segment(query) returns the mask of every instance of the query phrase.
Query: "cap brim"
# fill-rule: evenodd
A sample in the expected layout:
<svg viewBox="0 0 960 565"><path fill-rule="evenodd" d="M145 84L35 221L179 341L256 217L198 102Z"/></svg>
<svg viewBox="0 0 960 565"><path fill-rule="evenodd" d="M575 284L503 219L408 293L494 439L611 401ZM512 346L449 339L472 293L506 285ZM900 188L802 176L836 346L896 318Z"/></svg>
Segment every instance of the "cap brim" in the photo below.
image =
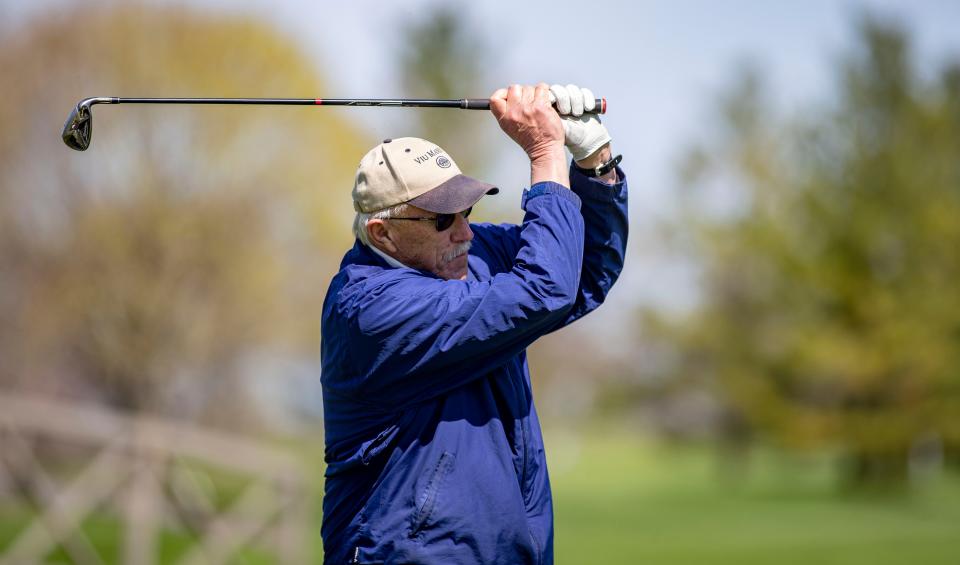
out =
<svg viewBox="0 0 960 565"><path fill-rule="evenodd" d="M498 193L499 189L493 185L476 180L463 174L455 176L427 192L407 202L426 211L442 214L450 214L460 212L473 206L485 195L493 195Z"/></svg>

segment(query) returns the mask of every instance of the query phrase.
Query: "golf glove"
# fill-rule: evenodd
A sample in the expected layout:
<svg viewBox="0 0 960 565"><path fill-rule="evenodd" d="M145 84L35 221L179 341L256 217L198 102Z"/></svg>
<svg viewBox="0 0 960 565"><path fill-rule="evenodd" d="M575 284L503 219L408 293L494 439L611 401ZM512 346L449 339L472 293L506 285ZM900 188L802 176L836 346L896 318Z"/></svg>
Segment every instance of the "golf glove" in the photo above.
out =
<svg viewBox="0 0 960 565"><path fill-rule="evenodd" d="M554 85L550 87L551 97L562 120L565 134L565 145L570 151L575 161L581 161L592 154L612 140L596 113L584 113L591 112L595 106L595 98L591 90L570 84L566 86Z"/></svg>

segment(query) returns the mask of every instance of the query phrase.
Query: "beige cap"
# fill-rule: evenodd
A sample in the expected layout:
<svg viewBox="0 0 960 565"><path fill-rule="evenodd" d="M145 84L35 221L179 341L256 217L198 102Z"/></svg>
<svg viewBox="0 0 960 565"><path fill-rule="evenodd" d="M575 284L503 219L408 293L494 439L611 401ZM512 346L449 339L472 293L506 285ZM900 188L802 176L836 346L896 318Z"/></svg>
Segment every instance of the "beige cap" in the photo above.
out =
<svg viewBox="0 0 960 565"><path fill-rule="evenodd" d="M408 203L434 213L456 213L471 207L485 194L496 194L500 190L494 186L464 175L450 156L436 144L419 138L406 137L385 140L366 154L359 164L352 193L355 211L368 213L378 211L403 203Z"/></svg>

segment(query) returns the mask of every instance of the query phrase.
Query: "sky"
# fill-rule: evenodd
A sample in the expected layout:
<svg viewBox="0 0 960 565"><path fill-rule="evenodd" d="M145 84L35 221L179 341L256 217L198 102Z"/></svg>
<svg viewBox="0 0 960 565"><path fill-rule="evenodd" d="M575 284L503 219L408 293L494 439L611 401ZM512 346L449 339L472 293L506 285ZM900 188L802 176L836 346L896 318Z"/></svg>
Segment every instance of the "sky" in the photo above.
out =
<svg viewBox="0 0 960 565"><path fill-rule="evenodd" d="M764 71L776 104L786 112L796 112L828 93L834 80L830 66L851 43L857 16L865 10L902 22L912 34L916 58L923 68L934 69L951 53L960 56L960 1L822 0L789 1L731 0L723 2L692 0L587 3L564 0L537 2L490 0L483 2L453 2L491 48L476 55L484 61L490 92L464 92L462 97L485 97L497 87L517 82L572 83L587 87L609 100L609 112L604 118L631 184L631 254L623 280L612 296L623 305L640 301L663 305L682 304L695 292L691 272L665 255L653 234L653 226L669 212L676 164L682 150L709 130L713 99L728 85L739 63L748 62ZM274 24L311 55L330 90L317 97L396 97L401 90L396 62L401 39L400 23L426 16L442 3L436 0L322 2L303 0L151 0L157 4L183 5L211 12L248 14ZM517 204L527 176L526 162L519 149L508 147L490 168L486 179L502 187L501 201ZM375 139L402 136L394 109L363 109L351 114ZM0 17L8 26L47 9L80 0L0 0ZM604 326L622 308L612 308L598 322Z"/></svg>

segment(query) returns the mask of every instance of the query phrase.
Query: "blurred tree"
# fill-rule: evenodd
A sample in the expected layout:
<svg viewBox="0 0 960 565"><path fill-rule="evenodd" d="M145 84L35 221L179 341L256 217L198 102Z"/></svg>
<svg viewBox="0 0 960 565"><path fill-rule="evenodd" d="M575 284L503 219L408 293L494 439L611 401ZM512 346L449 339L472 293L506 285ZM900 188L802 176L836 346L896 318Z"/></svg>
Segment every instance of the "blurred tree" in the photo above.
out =
<svg viewBox="0 0 960 565"><path fill-rule="evenodd" d="M87 153L74 153L61 143L58 133L70 107L85 95L310 97L322 91L311 64L291 43L264 25L251 20L114 2L108 10L75 9L47 14L3 39L0 60L6 99L0 110L0 382L3 386L66 391L132 409L212 417L221 415L245 418L238 378L248 358L264 351L315 358L322 291L351 237L349 191L356 162L368 144L338 111L272 107L97 106L94 141Z"/></svg>
<svg viewBox="0 0 960 565"><path fill-rule="evenodd" d="M899 27L867 17L859 28L862 44L843 61L835 106L807 112L794 124L778 118L767 103L759 75L747 71L724 101L719 138L692 150L681 172L688 190L683 216L674 228L702 265L702 300L687 315L673 318L648 312L645 330L674 352L668 373L712 389L728 406L735 422L792 447L838 447L849 455L849 478L858 483L899 481L907 477L909 453L919 445L939 445L950 454L960 452L960 202L960 92L957 65L947 66L935 81L923 80L912 66L907 37Z"/></svg>
<svg viewBox="0 0 960 565"><path fill-rule="evenodd" d="M406 22L402 27L400 66L405 94L410 97L456 99L474 97L486 98L493 91L484 78L484 62L489 52L488 44L477 31L471 28L460 7L449 5L439 5L424 13L428 16ZM417 121L415 135L436 142L451 154L465 174L477 176L493 155L488 148L495 144L485 142L487 134L491 131L489 116L482 116L477 112L464 112L422 109L412 112Z"/></svg>

